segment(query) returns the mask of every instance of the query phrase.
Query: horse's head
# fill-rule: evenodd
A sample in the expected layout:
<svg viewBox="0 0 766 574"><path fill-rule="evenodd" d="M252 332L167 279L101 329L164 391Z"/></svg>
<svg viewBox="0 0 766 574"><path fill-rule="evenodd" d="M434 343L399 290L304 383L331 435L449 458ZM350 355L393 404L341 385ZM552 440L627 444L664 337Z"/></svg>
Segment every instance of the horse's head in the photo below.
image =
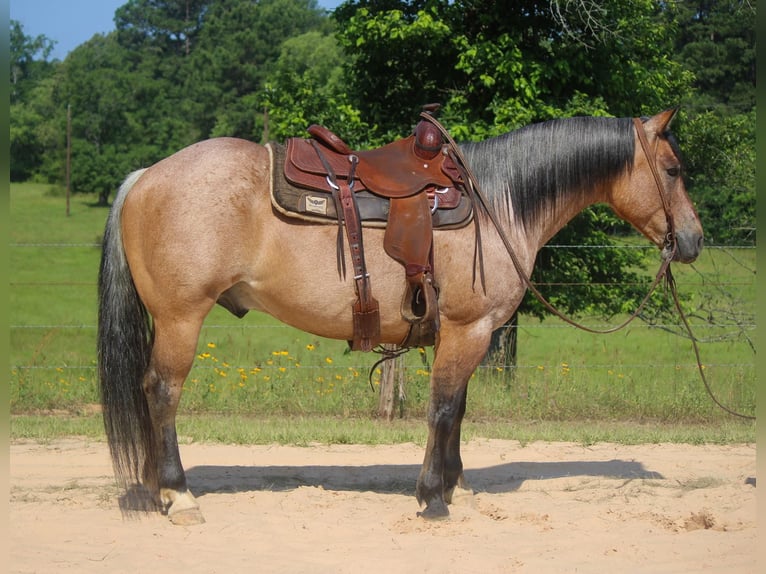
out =
<svg viewBox="0 0 766 574"><path fill-rule="evenodd" d="M700 254L703 244L703 230L697 213L687 193L682 176L682 163L674 138L667 128L677 111L672 108L645 120L635 122L635 134L636 140L634 166L624 185L614 189L611 202L616 213L631 223L649 239L663 249L663 256L669 257L673 253L673 260L685 263L693 262Z"/></svg>

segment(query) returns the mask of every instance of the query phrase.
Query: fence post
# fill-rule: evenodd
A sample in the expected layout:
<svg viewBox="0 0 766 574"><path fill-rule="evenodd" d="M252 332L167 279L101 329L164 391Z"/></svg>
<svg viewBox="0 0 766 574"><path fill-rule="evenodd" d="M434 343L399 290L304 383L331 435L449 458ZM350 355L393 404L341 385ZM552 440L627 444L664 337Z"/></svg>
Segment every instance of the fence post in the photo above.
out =
<svg viewBox="0 0 766 574"><path fill-rule="evenodd" d="M400 395L403 391L404 367L404 355L400 355L392 359L384 361L381 366L380 395L379 399L378 416L389 421L393 420L396 399L395 390L398 386L400 389ZM397 349L396 345L385 344L383 348L393 351Z"/></svg>
<svg viewBox="0 0 766 574"><path fill-rule="evenodd" d="M514 312L510 319L501 327L493 332L490 345L486 355L482 362L483 364L500 368L508 377L511 382L515 378L517 364L518 312Z"/></svg>

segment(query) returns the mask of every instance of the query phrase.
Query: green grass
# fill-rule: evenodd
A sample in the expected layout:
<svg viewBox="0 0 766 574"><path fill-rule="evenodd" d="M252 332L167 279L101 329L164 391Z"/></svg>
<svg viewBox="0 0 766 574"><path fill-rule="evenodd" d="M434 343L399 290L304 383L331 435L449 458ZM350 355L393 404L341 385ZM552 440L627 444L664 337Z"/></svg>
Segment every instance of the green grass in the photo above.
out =
<svg viewBox="0 0 766 574"><path fill-rule="evenodd" d="M486 366L478 369L470 384L466 432L530 440L572 437L581 443L597 437L622 436L621 441L693 440L688 433L693 427L705 441L754 439L754 424L743 425L713 405L705 393L688 339L637 320L623 332L594 336L551 319L520 318L518 368L511 370ZM182 399L179 431L200 440L240 440L244 442L307 441L364 442L375 437L401 436L403 440L422 441L428 394L428 350L424 357L414 350L406 357L406 399L400 407L404 419L389 427L373 420L378 405L377 373L373 373L373 389L368 383L368 372L377 355L346 352L346 342L321 339L285 326L264 314L252 313L240 320L217 307L206 320L199 342L198 354ZM94 197L73 196L70 217L66 216L63 196L40 184L11 185L10 275L11 367L9 375L13 437L45 432L45 425L29 421L51 419L51 434L66 428L73 434L90 434L66 417L39 417L39 413L83 413L98 400L95 372L96 283L106 209L94 207ZM705 370L720 401L750 414L755 403L756 374L749 339L754 336L755 250L708 249L694 266L674 266L679 289L687 298L696 335L707 341L700 346ZM198 426L204 419L213 421L192 432L180 430L186 424ZM719 323L711 326L706 317L713 309ZM601 319L583 318L591 325L605 324Z"/></svg>
<svg viewBox="0 0 766 574"><path fill-rule="evenodd" d="M183 413L177 418L179 443L273 444L290 444L306 446L312 444L387 444L410 443L425 446L428 431L423 420L410 417L389 422L371 418L324 416L257 416ZM618 421L607 422L586 420L566 421L476 421L469 413L463 425L462 440L483 439L518 440L522 445L537 441L565 441L587 445L605 442L624 444L670 443L711 444L751 443L755 441L753 423L731 420L705 425L696 424ZM11 417L11 437L46 442L61 437L79 436L98 441L105 441L101 415L88 414L76 415L15 415Z"/></svg>

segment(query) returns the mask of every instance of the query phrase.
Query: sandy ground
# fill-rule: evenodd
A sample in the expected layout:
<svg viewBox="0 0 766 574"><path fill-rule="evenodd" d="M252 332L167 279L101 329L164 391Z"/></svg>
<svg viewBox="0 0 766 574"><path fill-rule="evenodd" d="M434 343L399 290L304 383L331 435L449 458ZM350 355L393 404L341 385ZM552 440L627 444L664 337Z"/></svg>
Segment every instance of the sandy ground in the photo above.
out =
<svg viewBox="0 0 766 574"><path fill-rule="evenodd" d="M78 572L141 573L339 572L554 573L756 573L756 446L619 445L603 444L587 447L566 443L535 443L523 446L513 441L474 441L463 445L466 476L476 493L457 496L449 520L429 523L416 516L417 504L412 493L424 452L417 445L308 447L192 445L181 446L190 485L207 519L205 524L188 527L174 526L160 513L123 515L105 444L73 439L44 444L15 442L10 448L10 571L16 573Z"/></svg>

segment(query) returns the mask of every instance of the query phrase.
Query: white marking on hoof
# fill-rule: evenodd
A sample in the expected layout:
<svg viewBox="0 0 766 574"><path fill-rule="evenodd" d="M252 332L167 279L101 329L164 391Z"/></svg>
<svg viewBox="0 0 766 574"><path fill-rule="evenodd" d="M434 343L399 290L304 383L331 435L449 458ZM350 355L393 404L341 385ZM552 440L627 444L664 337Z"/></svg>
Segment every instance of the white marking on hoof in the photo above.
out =
<svg viewBox="0 0 766 574"><path fill-rule="evenodd" d="M186 509L170 513L169 511L168 516L170 521L173 525L186 526L196 525L205 523L204 517L199 509Z"/></svg>
<svg viewBox="0 0 766 574"><path fill-rule="evenodd" d="M181 493L168 489L163 489L161 493L161 497L164 503L169 505L167 514L171 522L176 525L184 525L203 524L205 520L199 508L199 505L193 495L188 490Z"/></svg>
<svg viewBox="0 0 766 574"><path fill-rule="evenodd" d="M466 506L475 508L476 504L473 490L469 488L462 488L461 486L457 486L452 493L452 504L456 506Z"/></svg>

